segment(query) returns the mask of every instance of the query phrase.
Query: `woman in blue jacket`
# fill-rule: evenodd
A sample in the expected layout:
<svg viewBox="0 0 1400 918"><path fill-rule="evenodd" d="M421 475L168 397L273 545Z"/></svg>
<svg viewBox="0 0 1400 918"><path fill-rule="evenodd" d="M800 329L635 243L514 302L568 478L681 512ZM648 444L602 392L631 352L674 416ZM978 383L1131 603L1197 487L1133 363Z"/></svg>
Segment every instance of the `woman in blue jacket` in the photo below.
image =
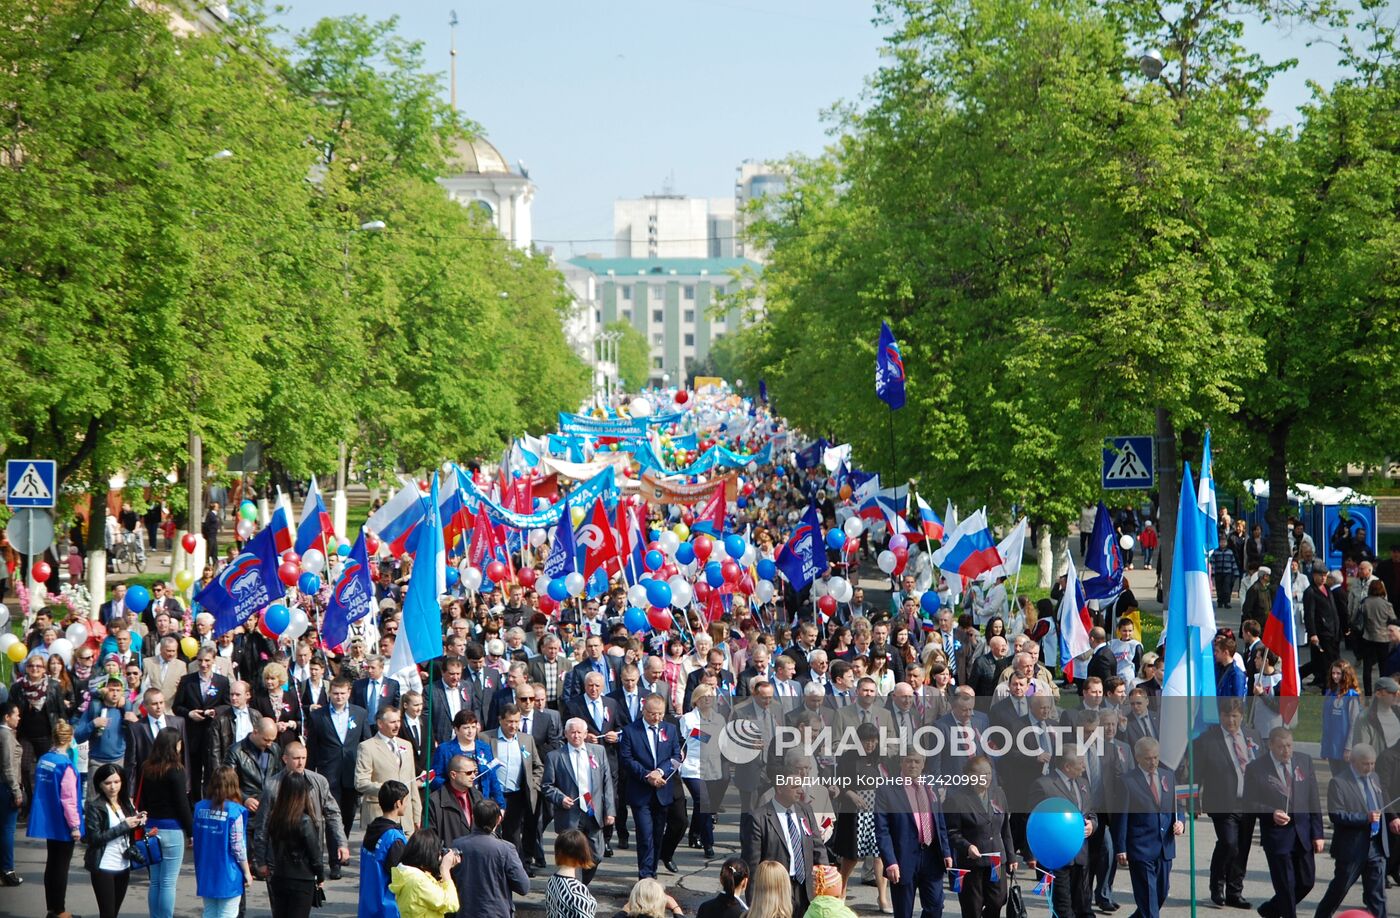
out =
<svg viewBox="0 0 1400 918"><path fill-rule="evenodd" d="M69 754L74 732L66 720L59 720L52 731L52 748L36 762L33 784L33 797L27 830L28 837L47 840L47 857L44 878L46 909L49 915L67 916L66 891L73 852L76 844L82 838L81 807L81 792L77 774Z"/></svg>
<svg viewBox="0 0 1400 918"><path fill-rule="evenodd" d="M493 757L489 744L478 738L479 723L474 712L462 709L453 717L454 738L436 747L431 766L434 775L431 782L431 789L436 789L445 783L451 758L460 754L473 758L477 761L479 770L477 788L484 798L491 799L501 806L505 805L504 792L496 769L486 767Z"/></svg>
<svg viewBox="0 0 1400 918"><path fill-rule="evenodd" d="M223 766L216 770L208 785L208 799L200 801L193 811L193 842L197 893L204 901L203 918L236 918L245 889L252 881L246 846L247 809L242 805L237 775L233 767Z"/></svg>

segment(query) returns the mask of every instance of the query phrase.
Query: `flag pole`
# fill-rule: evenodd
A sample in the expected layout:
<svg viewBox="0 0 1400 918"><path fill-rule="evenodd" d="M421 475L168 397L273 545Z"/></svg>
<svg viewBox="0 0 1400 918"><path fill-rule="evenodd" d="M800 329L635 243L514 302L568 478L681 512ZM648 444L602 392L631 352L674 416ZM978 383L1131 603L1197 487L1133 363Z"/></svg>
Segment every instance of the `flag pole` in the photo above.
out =
<svg viewBox="0 0 1400 918"><path fill-rule="evenodd" d="M424 773L423 789L425 797L431 793L431 778L429 774L432 764L435 744L433 730L433 711L434 707L431 690L432 687L436 660L429 662L429 678L426 688L426 693L428 697L428 706L426 737L427 754L425 758L426 767ZM430 819L428 807L424 806L424 825L430 827Z"/></svg>
<svg viewBox="0 0 1400 918"><path fill-rule="evenodd" d="M1196 690L1193 683L1195 676L1193 662L1198 641L1193 639L1192 628L1187 627L1186 677L1188 701L1188 740L1187 744L1188 766L1188 792L1194 785L1194 741L1189 737L1195 727L1195 715L1194 711ZM1189 837L1188 842L1190 863L1196 865L1195 795L1191 793L1188 797L1188 825ZM1196 881L1197 870L1189 870L1190 905L1191 915L1195 918L1198 908Z"/></svg>

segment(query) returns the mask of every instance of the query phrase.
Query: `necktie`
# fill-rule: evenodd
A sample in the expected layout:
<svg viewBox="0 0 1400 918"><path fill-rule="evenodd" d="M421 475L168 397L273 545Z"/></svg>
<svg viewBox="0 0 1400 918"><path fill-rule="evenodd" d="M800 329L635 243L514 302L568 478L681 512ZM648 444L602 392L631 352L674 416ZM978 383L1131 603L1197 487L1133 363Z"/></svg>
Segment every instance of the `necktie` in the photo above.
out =
<svg viewBox="0 0 1400 918"><path fill-rule="evenodd" d="M791 810L787 814L787 822L793 877L799 884L805 882L806 875L800 831L795 816Z"/></svg>
<svg viewBox="0 0 1400 918"><path fill-rule="evenodd" d="M1373 789L1372 782L1373 778L1369 775L1360 779L1363 789L1366 801L1368 812L1376 812L1379 810L1378 801ZM1370 835L1375 838L1379 833L1380 827L1379 821L1372 821Z"/></svg>
<svg viewBox="0 0 1400 918"><path fill-rule="evenodd" d="M1248 766L1249 760L1241 735L1238 733L1232 734L1232 743L1239 768L1242 771Z"/></svg>
<svg viewBox="0 0 1400 918"><path fill-rule="evenodd" d="M1285 790L1285 798L1287 803L1291 806L1292 790L1292 775L1289 761L1280 763L1282 784Z"/></svg>
<svg viewBox="0 0 1400 918"><path fill-rule="evenodd" d="M915 814L916 823L920 844L926 846L932 843L932 829L929 808L924 796L924 788L915 784L914 791L917 806Z"/></svg>
<svg viewBox="0 0 1400 918"><path fill-rule="evenodd" d="M379 697L378 686L378 680L371 679L368 686L368 690L366 694L366 702L368 717L372 720L375 718L377 710Z"/></svg>
<svg viewBox="0 0 1400 918"><path fill-rule="evenodd" d="M1144 735L1146 736L1155 738L1155 729L1150 715L1142 717L1142 721L1144 730Z"/></svg>
<svg viewBox="0 0 1400 918"><path fill-rule="evenodd" d="M523 720L522 725L522 732L527 735L531 735L531 730L530 721L531 717L530 715L526 715Z"/></svg>
<svg viewBox="0 0 1400 918"><path fill-rule="evenodd" d="M599 701L593 700L590 704L593 719L596 725L601 729L603 725L603 720L601 712L601 706Z"/></svg>
<svg viewBox="0 0 1400 918"><path fill-rule="evenodd" d="M1150 787L1155 804L1160 808L1161 800L1161 788L1156 775L1148 775L1144 773L1145 778Z"/></svg>
<svg viewBox="0 0 1400 918"><path fill-rule="evenodd" d="M659 730L655 725L650 728L652 746L653 760L657 767L659 767Z"/></svg>
<svg viewBox="0 0 1400 918"><path fill-rule="evenodd" d="M863 724L868 721L868 710L862 708L859 713L861 723Z"/></svg>

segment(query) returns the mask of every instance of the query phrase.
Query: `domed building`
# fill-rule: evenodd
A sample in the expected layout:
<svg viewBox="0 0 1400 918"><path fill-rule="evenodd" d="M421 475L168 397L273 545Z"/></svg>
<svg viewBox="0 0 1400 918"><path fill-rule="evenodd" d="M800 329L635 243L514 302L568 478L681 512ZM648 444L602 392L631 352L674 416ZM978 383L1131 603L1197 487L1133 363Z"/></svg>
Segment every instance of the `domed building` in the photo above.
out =
<svg viewBox="0 0 1400 918"><path fill-rule="evenodd" d="M473 139L457 141L448 160L448 174L437 180L451 198L464 206L478 208L508 241L520 248L527 249L532 245L531 207L536 188L523 169L512 170L499 150L482 136Z"/></svg>

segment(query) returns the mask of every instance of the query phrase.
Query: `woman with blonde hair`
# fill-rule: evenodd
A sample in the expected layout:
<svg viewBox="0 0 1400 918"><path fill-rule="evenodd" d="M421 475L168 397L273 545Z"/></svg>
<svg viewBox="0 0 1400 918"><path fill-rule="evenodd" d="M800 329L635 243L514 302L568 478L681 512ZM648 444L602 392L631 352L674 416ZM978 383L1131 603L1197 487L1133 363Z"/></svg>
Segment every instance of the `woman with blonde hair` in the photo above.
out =
<svg viewBox="0 0 1400 918"><path fill-rule="evenodd" d="M792 918L793 913L792 894L792 883L788 867L775 861L767 860L759 864L749 884L749 908L746 918Z"/></svg>

